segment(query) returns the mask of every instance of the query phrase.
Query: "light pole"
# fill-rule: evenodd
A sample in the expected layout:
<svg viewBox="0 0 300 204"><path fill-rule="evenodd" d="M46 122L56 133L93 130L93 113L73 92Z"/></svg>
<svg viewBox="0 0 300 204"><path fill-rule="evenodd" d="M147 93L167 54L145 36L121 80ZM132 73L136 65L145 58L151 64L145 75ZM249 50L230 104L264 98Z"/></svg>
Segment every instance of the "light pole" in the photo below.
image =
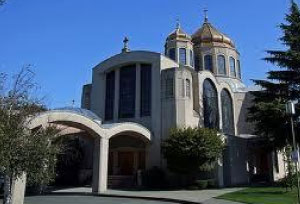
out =
<svg viewBox="0 0 300 204"><path fill-rule="evenodd" d="M300 194L299 189L300 191L299 184L300 186L299 179L298 163L299 161L299 154L296 143L294 127L293 115L295 115L295 106L293 102L292 101L288 101L288 103L286 105L286 114L290 116L291 128L293 142L293 146L292 159L295 163L296 170L297 182L297 187L298 203L300 203Z"/></svg>

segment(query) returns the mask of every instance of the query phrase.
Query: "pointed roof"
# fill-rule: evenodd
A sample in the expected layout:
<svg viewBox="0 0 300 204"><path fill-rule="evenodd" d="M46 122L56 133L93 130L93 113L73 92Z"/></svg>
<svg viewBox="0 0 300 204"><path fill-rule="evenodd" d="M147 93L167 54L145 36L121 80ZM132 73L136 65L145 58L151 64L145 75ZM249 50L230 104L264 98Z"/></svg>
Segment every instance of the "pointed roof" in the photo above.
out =
<svg viewBox="0 0 300 204"><path fill-rule="evenodd" d="M197 30L192 36L192 42L196 44L205 43L221 43L232 48L235 48L234 42L228 37L224 34L219 31L210 23L209 23L207 18L205 18L205 22L203 23L202 27Z"/></svg>
<svg viewBox="0 0 300 204"><path fill-rule="evenodd" d="M167 40L167 41L170 40L177 40L190 41L192 40L191 36L186 33L181 27L179 22L177 22L176 27L174 31L168 35Z"/></svg>

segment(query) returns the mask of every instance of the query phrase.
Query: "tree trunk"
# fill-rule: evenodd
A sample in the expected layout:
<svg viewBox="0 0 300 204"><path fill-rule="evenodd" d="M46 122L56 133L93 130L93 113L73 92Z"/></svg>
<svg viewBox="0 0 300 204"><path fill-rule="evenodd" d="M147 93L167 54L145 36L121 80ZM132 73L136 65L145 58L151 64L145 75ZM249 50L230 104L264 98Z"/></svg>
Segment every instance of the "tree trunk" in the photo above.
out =
<svg viewBox="0 0 300 204"><path fill-rule="evenodd" d="M11 204L12 202L12 178L9 176L5 175L4 184L4 195L3 204Z"/></svg>

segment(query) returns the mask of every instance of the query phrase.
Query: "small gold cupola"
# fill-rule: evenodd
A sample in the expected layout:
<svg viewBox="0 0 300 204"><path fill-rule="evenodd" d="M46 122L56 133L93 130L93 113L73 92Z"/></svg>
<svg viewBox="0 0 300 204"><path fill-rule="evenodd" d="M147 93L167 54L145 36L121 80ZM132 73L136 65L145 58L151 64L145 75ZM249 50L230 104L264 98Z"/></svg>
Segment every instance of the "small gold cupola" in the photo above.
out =
<svg viewBox="0 0 300 204"><path fill-rule="evenodd" d="M178 63L182 65L193 67L194 67L193 46L192 39L193 38L189 35L182 29L180 24L178 20L177 19L176 27L174 31L167 36L165 47L165 55L167 56Z"/></svg>

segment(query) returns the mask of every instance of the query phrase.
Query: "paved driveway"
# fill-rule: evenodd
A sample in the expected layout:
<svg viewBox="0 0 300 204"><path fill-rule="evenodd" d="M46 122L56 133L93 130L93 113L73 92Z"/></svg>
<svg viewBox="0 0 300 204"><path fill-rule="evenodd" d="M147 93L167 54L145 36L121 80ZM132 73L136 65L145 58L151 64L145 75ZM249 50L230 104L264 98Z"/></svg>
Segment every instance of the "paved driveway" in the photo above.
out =
<svg viewBox="0 0 300 204"><path fill-rule="evenodd" d="M224 188L222 189L209 189L196 191L182 190L174 190L152 191L137 191L115 190L109 190L101 194L104 195L114 197L118 196L125 197L149 198L164 199L168 199L172 201L174 200L184 201L193 203L214 204L225 204L229 203L235 204L232 202L227 202L223 200L212 199L221 195L236 191L243 189L244 188ZM54 193L84 193L91 194L92 190L91 188L68 188L54 191Z"/></svg>
<svg viewBox="0 0 300 204"><path fill-rule="evenodd" d="M68 196L64 195L60 196L54 195L56 196L48 195L46 196L38 196L26 197L25 200L25 204L179 204L177 203L170 202L156 201L146 200L136 199L124 198L104 197L84 196Z"/></svg>

